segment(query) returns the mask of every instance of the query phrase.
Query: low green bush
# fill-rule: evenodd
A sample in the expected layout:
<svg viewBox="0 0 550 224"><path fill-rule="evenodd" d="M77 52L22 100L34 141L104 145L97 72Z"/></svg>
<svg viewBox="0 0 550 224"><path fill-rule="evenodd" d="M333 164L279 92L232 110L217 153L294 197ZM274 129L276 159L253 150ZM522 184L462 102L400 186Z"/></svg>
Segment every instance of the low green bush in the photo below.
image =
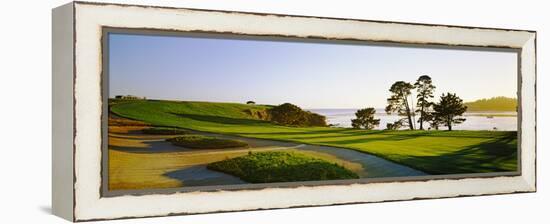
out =
<svg viewBox="0 0 550 224"><path fill-rule="evenodd" d="M188 131L183 129L166 127L154 127L150 128L147 128L142 130L142 133L146 134L157 135L172 135L187 134L190 132Z"/></svg>
<svg viewBox="0 0 550 224"><path fill-rule="evenodd" d="M237 140L226 139L222 139L200 135L188 135L179 136L177 137L168 139L166 140L170 142L175 145L184 147L188 148L199 149L218 149L227 148L246 147L249 145L245 142Z"/></svg>
<svg viewBox="0 0 550 224"><path fill-rule="evenodd" d="M206 168L236 176L247 182L256 183L284 182L305 181L331 180L346 179L355 179L360 177L357 174L337 164L304 155L302 154L276 151L274 152L263 152L255 153L249 152L248 155L211 163Z"/></svg>

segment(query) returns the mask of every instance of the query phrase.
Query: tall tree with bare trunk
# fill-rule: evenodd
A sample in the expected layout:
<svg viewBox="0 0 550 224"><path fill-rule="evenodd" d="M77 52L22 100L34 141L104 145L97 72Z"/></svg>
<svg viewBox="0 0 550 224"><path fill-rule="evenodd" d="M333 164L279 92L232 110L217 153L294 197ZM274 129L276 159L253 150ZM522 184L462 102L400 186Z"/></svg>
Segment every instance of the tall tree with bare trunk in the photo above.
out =
<svg viewBox="0 0 550 224"><path fill-rule="evenodd" d="M432 78L427 75L421 75L417 80L414 85L416 89L417 93L417 108L415 112L420 115L418 121L420 130L423 130L423 123L429 121L430 113L431 108L433 104L430 100L434 97L435 85L432 84Z"/></svg>
<svg viewBox="0 0 550 224"><path fill-rule="evenodd" d="M390 114L392 113L396 113L400 116L403 116L407 121L408 126L410 130L414 130L412 115L413 111L411 109L408 98L411 94L412 89L414 89L413 85L407 82L402 81L398 81L393 84L389 90L391 92L391 96L387 100L388 104L385 109L386 113Z"/></svg>

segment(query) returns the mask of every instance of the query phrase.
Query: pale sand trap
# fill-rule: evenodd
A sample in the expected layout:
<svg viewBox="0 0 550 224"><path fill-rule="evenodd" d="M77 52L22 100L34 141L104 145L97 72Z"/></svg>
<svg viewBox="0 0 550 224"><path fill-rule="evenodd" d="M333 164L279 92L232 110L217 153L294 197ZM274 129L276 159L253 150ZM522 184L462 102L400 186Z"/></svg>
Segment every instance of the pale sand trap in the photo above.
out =
<svg viewBox="0 0 550 224"><path fill-rule="evenodd" d="M391 162L372 155L342 148L300 144L276 141L216 134L194 131L198 134L245 141L251 146L247 148L196 150L175 146L164 140L174 136L166 135L151 135L141 134L140 130L146 127L130 127L118 126L109 128L109 190L160 188L169 188L187 186L202 186L213 185L242 184L246 183L238 178L222 173L206 169L206 164L226 159L245 155L250 151L255 152L264 151L285 150L298 152L337 163L357 173L361 178L380 177L417 176L426 174L408 167Z"/></svg>

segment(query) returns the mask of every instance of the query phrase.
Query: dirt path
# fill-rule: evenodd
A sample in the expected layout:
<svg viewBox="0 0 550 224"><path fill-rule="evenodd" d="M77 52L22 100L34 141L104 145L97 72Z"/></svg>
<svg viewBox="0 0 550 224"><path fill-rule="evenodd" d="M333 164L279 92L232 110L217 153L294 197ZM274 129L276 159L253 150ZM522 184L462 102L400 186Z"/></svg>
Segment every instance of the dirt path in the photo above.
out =
<svg viewBox="0 0 550 224"><path fill-rule="evenodd" d="M295 143L225 135L194 131L194 133L221 138L240 140L249 143L249 148L197 150L182 148L165 141L166 138L173 137L168 135L144 135L139 131L145 127L122 127L110 127L109 134L109 188L113 190L118 189L133 189L215 185L240 184L246 183L233 176L206 169L206 164L213 162L244 155L251 151L255 152L262 151L285 150L298 152L335 162L357 173L361 178L384 177L417 176L426 174L408 167L368 154L342 148L323 146L300 144Z"/></svg>

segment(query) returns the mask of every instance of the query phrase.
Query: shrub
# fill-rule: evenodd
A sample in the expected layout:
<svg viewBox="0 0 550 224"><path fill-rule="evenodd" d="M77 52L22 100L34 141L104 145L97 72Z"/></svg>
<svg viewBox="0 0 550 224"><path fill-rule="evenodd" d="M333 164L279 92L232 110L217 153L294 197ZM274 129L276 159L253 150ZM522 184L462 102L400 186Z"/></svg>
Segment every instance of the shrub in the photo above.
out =
<svg viewBox="0 0 550 224"><path fill-rule="evenodd" d="M270 110L271 117L271 121L272 121L279 124L286 125L298 125L303 122L304 118L304 114L302 110L302 109L295 105L289 103L285 103L278 106L274 107Z"/></svg>
<svg viewBox="0 0 550 224"><path fill-rule="evenodd" d="M142 133L146 134L157 135L173 135L188 134L189 132L189 131L181 129L176 128L164 127L153 127L151 128L144 129L143 128Z"/></svg>
<svg viewBox="0 0 550 224"><path fill-rule="evenodd" d="M374 116L376 112L375 108L370 107L372 108L366 108L358 110L355 114L356 115L356 119L352 119L352 127L354 128L358 128L358 129L362 128L370 130L378 126L380 121L380 119L375 119Z"/></svg>
<svg viewBox="0 0 550 224"><path fill-rule="evenodd" d="M175 145L195 149L216 149L227 148L246 147L249 145L245 142L237 140L222 139L200 135L184 135L173 138L168 139L166 140L170 142Z"/></svg>
<svg viewBox="0 0 550 224"><path fill-rule="evenodd" d="M325 117L321 115L306 111L295 105L289 103L285 103L274 107L269 110L270 116L271 121L277 124L293 126L327 126Z"/></svg>
<svg viewBox="0 0 550 224"><path fill-rule="evenodd" d="M342 179L351 179L360 178L357 174L339 165L320 159L310 157L302 154L276 151L277 152L263 152L255 153L249 152L248 155L211 163L206 167L209 169L233 175L238 177L248 182L255 183L286 182L301 181L331 180Z"/></svg>

